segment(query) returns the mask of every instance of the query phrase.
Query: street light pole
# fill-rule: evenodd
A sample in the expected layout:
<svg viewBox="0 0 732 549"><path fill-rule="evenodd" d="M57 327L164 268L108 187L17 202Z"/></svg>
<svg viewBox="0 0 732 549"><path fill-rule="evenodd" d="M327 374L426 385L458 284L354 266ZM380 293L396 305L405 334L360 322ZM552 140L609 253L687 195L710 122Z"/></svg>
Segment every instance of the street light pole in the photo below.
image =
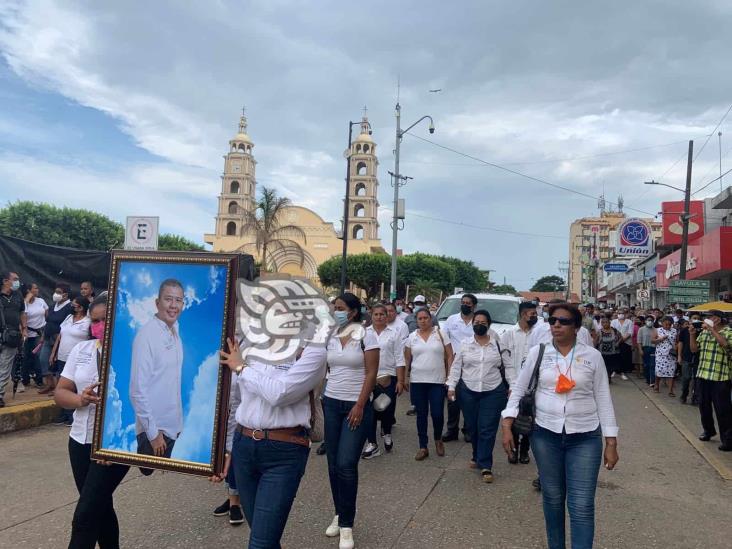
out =
<svg viewBox="0 0 732 549"><path fill-rule="evenodd" d="M722 177L722 132L720 131L718 132L719 148L719 174L720 188L720 192L724 191L723 190Z"/></svg>
<svg viewBox="0 0 732 549"><path fill-rule="evenodd" d="M690 140L689 143L685 192L683 220L683 226L681 248L681 252L679 276L679 280L685 280L686 278L688 243L688 236L690 213L691 175L692 173L693 147L693 140Z"/></svg>

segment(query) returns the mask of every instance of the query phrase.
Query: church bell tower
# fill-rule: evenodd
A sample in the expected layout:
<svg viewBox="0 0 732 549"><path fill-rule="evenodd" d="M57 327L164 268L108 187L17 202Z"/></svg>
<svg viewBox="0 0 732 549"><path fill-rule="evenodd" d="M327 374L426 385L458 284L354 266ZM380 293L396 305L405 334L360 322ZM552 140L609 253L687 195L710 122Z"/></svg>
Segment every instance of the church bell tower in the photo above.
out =
<svg viewBox="0 0 732 549"><path fill-rule="evenodd" d="M370 134L370 127L365 111L362 119L360 133L352 143L350 153L350 173L348 238L354 240L378 240L378 181L377 176L378 160L376 154L376 145Z"/></svg>

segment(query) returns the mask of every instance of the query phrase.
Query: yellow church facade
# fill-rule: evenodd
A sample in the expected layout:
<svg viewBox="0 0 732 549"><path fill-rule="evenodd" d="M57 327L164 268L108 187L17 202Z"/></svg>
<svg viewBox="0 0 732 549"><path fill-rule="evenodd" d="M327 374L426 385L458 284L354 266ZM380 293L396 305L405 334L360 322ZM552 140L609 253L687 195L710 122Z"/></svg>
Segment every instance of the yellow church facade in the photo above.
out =
<svg viewBox="0 0 732 549"><path fill-rule="evenodd" d="M255 208L256 188L256 161L253 155L254 144L247 132L247 117L242 113L239 125L239 131L229 143L229 151L225 158L214 233L204 234L204 241L212 246L214 252L231 252L240 251L256 255L253 235L242 232L246 211L250 212ZM364 115L361 125L361 131L352 144L350 151L349 219L348 226L348 254L385 252L378 237L378 189L376 145L370 134L368 120ZM301 265L301 256L291 249L279 249L268 255L268 264L278 272L305 277L318 281L317 269L320 264L331 258L342 254L343 241L333 223L326 221L313 210L297 205L286 207L280 216L279 225L296 225L306 234L304 240L300 235L292 234L287 237L300 245L304 253L304 260Z"/></svg>

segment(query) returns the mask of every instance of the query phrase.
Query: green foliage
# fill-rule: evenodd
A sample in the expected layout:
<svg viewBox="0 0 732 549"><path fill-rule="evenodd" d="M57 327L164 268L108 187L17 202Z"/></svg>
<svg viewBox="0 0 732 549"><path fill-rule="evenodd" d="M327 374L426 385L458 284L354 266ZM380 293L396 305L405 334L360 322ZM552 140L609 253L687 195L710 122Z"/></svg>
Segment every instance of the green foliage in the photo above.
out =
<svg viewBox="0 0 732 549"><path fill-rule="evenodd" d="M462 260L458 258L443 256L438 256L438 258L454 267L455 271L455 278L454 287L462 287L467 292L472 292L476 293L485 291L487 285L487 281L485 276L479 268L471 261Z"/></svg>
<svg viewBox="0 0 732 549"><path fill-rule="evenodd" d="M166 233L159 235L158 244L158 249L162 251L204 251L204 246L197 244L192 241L181 236Z"/></svg>
<svg viewBox="0 0 732 549"><path fill-rule="evenodd" d="M519 294L513 285L508 284L503 285L497 285L492 288L491 292L498 294L513 295L515 296Z"/></svg>
<svg viewBox="0 0 732 549"><path fill-rule="evenodd" d="M402 295L406 292L406 285L412 285L419 280L429 280L434 281L435 287L446 293L451 293L455 286L456 274L456 270L454 266L435 256L421 253L415 253L399 257L397 261L398 281L397 279L398 293Z"/></svg>
<svg viewBox="0 0 732 549"><path fill-rule="evenodd" d="M538 279L535 284L531 287L530 291L545 292L560 292L565 290L565 280L556 275L547 275Z"/></svg>
<svg viewBox="0 0 732 549"><path fill-rule="evenodd" d="M410 286L410 299L419 294L424 295L428 302L433 302L439 299L440 291L437 283L432 280L416 279Z"/></svg>
<svg viewBox="0 0 732 549"><path fill-rule="evenodd" d="M347 279L366 292L368 300L376 299L380 296L382 283L388 286L390 269L390 256L381 253L379 254L359 254L348 256L347 263ZM341 256L336 256L322 263L318 269L319 278L324 286L340 286Z"/></svg>

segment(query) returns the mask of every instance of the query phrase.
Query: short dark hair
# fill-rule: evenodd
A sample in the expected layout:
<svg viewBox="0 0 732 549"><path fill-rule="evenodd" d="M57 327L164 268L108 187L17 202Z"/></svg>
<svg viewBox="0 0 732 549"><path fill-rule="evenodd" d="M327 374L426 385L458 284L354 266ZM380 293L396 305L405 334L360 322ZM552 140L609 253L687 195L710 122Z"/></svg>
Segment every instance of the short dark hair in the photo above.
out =
<svg viewBox="0 0 732 549"><path fill-rule="evenodd" d="M63 293L67 294L70 299L72 296L71 292L71 288L69 284L65 282L57 282L55 286L56 289L60 289Z"/></svg>
<svg viewBox="0 0 732 549"><path fill-rule="evenodd" d="M533 309L535 310L537 308L537 304L533 302L529 301L524 301L519 304L519 315L524 311L526 310Z"/></svg>
<svg viewBox="0 0 732 549"><path fill-rule="evenodd" d="M372 305L370 309L371 314L372 313L378 309L383 309L386 313L386 305L381 303L377 303L373 305Z"/></svg>
<svg viewBox="0 0 732 549"><path fill-rule="evenodd" d="M482 309L475 311L473 315L473 322L477 316L482 316L486 317L487 320L489 325L492 324L492 319L490 314L488 310L483 309Z"/></svg>
<svg viewBox="0 0 732 549"><path fill-rule="evenodd" d="M561 309L565 310L570 313L572 319L575 327L577 328L581 327L582 323L582 316L577 306L567 302L561 301L562 302L550 304L549 311L550 316L553 316L556 311Z"/></svg>
<svg viewBox="0 0 732 549"><path fill-rule="evenodd" d="M4 271L0 271L0 283L4 283L5 281L10 279L11 274L15 273L16 275L17 273L16 271L8 270L2 270Z"/></svg>
<svg viewBox="0 0 732 549"><path fill-rule="evenodd" d="M87 313L89 309L90 303L87 299L80 296L78 296L73 299L74 303L83 308L85 314Z"/></svg>
<svg viewBox="0 0 732 549"><path fill-rule="evenodd" d="M425 308L421 308L423 309L419 309L415 314L415 320L421 314L419 313L424 313L428 315L431 319L432 317L432 316L429 310Z"/></svg>
<svg viewBox="0 0 732 549"><path fill-rule="evenodd" d="M185 293L182 283L176 279L170 278L163 280L159 287L158 298L161 298L163 291L165 287L176 287L180 288L183 293Z"/></svg>
<svg viewBox="0 0 732 549"><path fill-rule="evenodd" d="M95 298L90 304L88 310L90 314L96 307L104 305L105 307L107 304L107 297L106 295Z"/></svg>
<svg viewBox="0 0 732 549"><path fill-rule="evenodd" d="M354 322L361 322L363 316L361 312L361 307L362 303L360 299L352 293L346 292L336 297L336 300L340 300L344 302L348 309L357 311L353 319Z"/></svg>
<svg viewBox="0 0 732 549"><path fill-rule="evenodd" d="M473 304L474 307L478 304L478 300L476 296L470 293L466 293L462 296L461 300L466 298L470 299Z"/></svg>

